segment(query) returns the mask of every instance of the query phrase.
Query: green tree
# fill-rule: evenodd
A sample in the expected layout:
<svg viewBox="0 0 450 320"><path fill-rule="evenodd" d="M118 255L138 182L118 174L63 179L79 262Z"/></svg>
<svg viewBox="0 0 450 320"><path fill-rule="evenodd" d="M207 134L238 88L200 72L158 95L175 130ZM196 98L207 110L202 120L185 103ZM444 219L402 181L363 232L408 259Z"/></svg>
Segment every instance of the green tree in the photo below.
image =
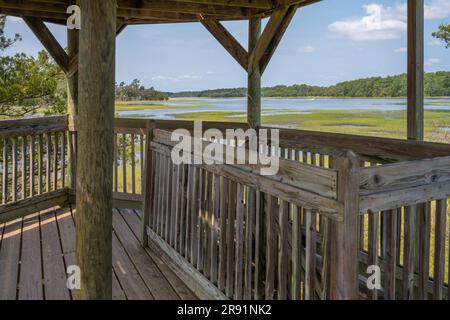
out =
<svg viewBox="0 0 450 320"><path fill-rule="evenodd" d="M65 112L65 107L66 97L64 93L63 87L64 78L62 72L45 51L41 51L36 59L24 54L17 54L13 56L8 56L0 57L0 116L7 117L21 117L35 113L39 110L45 114L54 113L61 113Z"/></svg>
<svg viewBox="0 0 450 320"><path fill-rule="evenodd" d="M11 46L16 42L20 40L21 40L21 38L19 34L15 34L14 39L8 38L4 35L4 31L6 22L6 16L2 15L0 15L0 52L3 51Z"/></svg>
<svg viewBox="0 0 450 320"><path fill-rule="evenodd" d="M446 44L446 48L450 48L450 24L443 24L445 23L441 24L438 31L433 33L432 35L436 38L441 40Z"/></svg>
<svg viewBox="0 0 450 320"><path fill-rule="evenodd" d="M39 110L44 114L65 113L67 97L65 90L63 74L60 69L49 56L47 52L41 51L36 58L23 54L17 54L13 56L4 55L0 55L0 117L11 117L15 118L35 113ZM4 35L6 17L0 15L0 54L22 38L17 33L13 39L9 38Z"/></svg>

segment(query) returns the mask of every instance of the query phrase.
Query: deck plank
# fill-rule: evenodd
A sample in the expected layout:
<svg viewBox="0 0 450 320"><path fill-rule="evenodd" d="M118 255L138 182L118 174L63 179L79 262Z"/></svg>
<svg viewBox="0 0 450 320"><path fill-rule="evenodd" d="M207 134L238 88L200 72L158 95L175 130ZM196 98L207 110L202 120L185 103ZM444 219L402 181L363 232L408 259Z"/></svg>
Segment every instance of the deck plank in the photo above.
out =
<svg viewBox="0 0 450 320"><path fill-rule="evenodd" d="M39 214L34 214L23 219L22 242L21 264L20 273L20 279L18 300L43 300L43 283L41 261L42 263L41 254L41 248Z"/></svg>
<svg viewBox="0 0 450 320"><path fill-rule="evenodd" d="M29 300L50 299L71 299L73 293L66 288L66 267L75 264L75 222L74 217L75 211L68 208L53 208L6 224L0 224L0 299L17 299ZM114 225L113 242L113 276L112 280L114 300L137 299L187 299L191 300L196 298L186 286L149 248L144 249L140 246L139 237L141 226L139 212L131 210L124 210L120 212L116 209L113 216Z"/></svg>
<svg viewBox="0 0 450 320"><path fill-rule="evenodd" d="M147 252L163 275L171 285L178 295L182 300L196 300L197 298L185 284L179 278L154 252L151 248L148 247L144 250ZM140 212L136 210L124 210L120 209L120 212L125 220L127 222L136 238L139 239L139 233L141 229Z"/></svg>
<svg viewBox="0 0 450 320"><path fill-rule="evenodd" d="M15 300L17 293L17 284L19 269L20 250L21 240L22 219L19 219L5 224L1 246L0 251L0 300Z"/></svg>
<svg viewBox="0 0 450 320"><path fill-rule="evenodd" d="M153 297L130 259L122 245L120 243L115 233L113 233L113 249L112 253L113 257L113 267L119 281L127 297L131 300L153 300Z"/></svg>
<svg viewBox="0 0 450 320"><path fill-rule="evenodd" d="M135 266L137 270L150 290L155 299L179 300L179 297L156 266L153 261L139 243L120 213L115 208L113 216L113 227L115 232Z"/></svg>
<svg viewBox="0 0 450 320"><path fill-rule="evenodd" d="M112 299L115 300L126 300L127 298L125 294L120 286L119 282L115 273L116 272L113 272L112 279Z"/></svg>
<svg viewBox="0 0 450 320"><path fill-rule="evenodd" d="M44 282L45 298L48 300L70 300L70 294L66 284L66 274L64 266L63 255L56 223L56 218L54 209L41 214L41 229L44 275Z"/></svg>

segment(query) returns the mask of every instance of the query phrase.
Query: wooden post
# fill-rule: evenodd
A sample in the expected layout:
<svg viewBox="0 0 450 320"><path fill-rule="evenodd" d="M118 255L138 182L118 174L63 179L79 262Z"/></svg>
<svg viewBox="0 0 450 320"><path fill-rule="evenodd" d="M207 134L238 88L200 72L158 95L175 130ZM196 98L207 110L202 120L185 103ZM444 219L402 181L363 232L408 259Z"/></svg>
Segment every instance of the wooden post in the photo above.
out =
<svg viewBox="0 0 450 320"><path fill-rule="evenodd" d="M408 0L408 65L407 94L408 98L407 123L407 138L411 140L416 140L420 141L424 140L424 0ZM414 290L413 278L415 271L419 266L419 258L418 251L420 239L419 230L419 207L415 205L407 209L409 216L407 228L409 236L407 246L409 250L407 265L409 265L408 272L403 276L410 281L404 281L405 286L403 296L406 299L412 299Z"/></svg>
<svg viewBox="0 0 450 320"><path fill-rule="evenodd" d="M342 217L343 221L329 221L330 225L330 240L329 244L330 248L330 273L328 298L334 300L354 300L358 299L358 231L359 225L358 221L359 213L359 176L360 172L359 161L356 155L349 150L345 155L336 158L335 166L338 171L338 200L345 205Z"/></svg>
<svg viewBox="0 0 450 320"><path fill-rule="evenodd" d="M408 105L407 120L408 124L407 133L408 139L415 140L424 140L424 0L408 0L408 87Z"/></svg>
<svg viewBox="0 0 450 320"><path fill-rule="evenodd" d="M67 74L67 97L68 103L67 107L69 132L68 139L69 148L70 152L68 166L68 187L74 191L76 182L76 148L75 144L76 140L72 138L75 133L77 121L76 120L78 112L78 73L76 72L72 74ZM78 56L79 50L79 30L72 30L68 29L67 40L67 48L69 60L71 60Z"/></svg>
<svg viewBox="0 0 450 320"><path fill-rule="evenodd" d="M249 66L248 77L247 109L247 113L248 123L251 128L256 128L261 125L261 74L260 70L259 61L256 61L254 66L252 67ZM249 51L250 55L255 48L260 38L261 32L261 18L254 18L249 20Z"/></svg>
<svg viewBox="0 0 450 320"><path fill-rule="evenodd" d="M78 143L76 199L77 216L76 233L76 253L77 263L81 270L81 289L78 298L83 299L112 299L112 172L113 148L114 104L116 14L117 1L113 0L81 0L82 22L80 33L79 64L79 99L77 123Z"/></svg>
<svg viewBox="0 0 450 320"><path fill-rule="evenodd" d="M145 169L142 176L143 182L143 191L142 191L144 202L143 206L142 227L142 234L141 243L144 248L148 245L147 227L150 221L150 217L153 201L153 188L154 172L153 168L154 164L154 160L152 154L151 146L151 142L153 138L153 130L155 126L155 122L151 120L147 122L146 135L146 143L144 159L145 163Z"/></svg>

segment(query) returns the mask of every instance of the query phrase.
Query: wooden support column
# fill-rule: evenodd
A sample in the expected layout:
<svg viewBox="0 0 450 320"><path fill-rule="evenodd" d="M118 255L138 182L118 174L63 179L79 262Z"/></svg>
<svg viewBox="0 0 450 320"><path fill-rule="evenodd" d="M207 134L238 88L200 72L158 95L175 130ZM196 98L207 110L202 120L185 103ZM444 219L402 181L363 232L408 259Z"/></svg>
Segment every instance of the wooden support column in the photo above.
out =
<svg viewBox="0 0 450 320"><path fill-rule="evenodd" d="M414 140L420 141L424 140L424 0L408 0L408 41L407 94L408 98L407 109L407 139ZM407 213L409 216L407 220L408 221L406 233L408 236L406 246L408 248L406 265L408 265L407 272L404 272L403 277L408 280L404 281L403 296L404 299L414 299L414 276L415 272L419 267L419 256L418 251L420 239L419 220L419 206L415 205L408 208Z"/></svg>
<svg viewBox="0 0 450 320"><path fill-rule="evenodd" d="M79 99L77 123L78 135L76 202L76 253L77 263L81 270L81 289L78 298L83 299L112 299L112 178L113 146L114 105L115 60L116 15L116 0L81 0L82 21L80 33L79 64Z"/></svg>
<svg viewBox="0 0 450 320"><path fill-rule="evenodd" d="M67 48L69 61L76 61L76 65L74 67L77 71L67 74L67 97L68 103L67 107L69 131L68 140L70 154L69 155L70 160L68 170L68 186L73 190L75 189L76 179L76 129L78 110L78 64L79 42L79 31L75 29L71 31L69 28L67 36Z"/></svg>
<svg viewBox="0 0 450 320"><path fill-rule="evenodd" d="M358 299L358 230L359 204L358 200L360 167L358 158L353 152L349 151L344 155L336 158L335 168L338 170L338 200L344 205L344 209L342 213L342 221L330 221L329 249L330 258L328 298L334 300L354 300Z"/></svg>
<svg viewBox="0 0 450 320"><path fill-rule="evenodd" d="M249 68L248 75L248 82L247 105L247 115L248 123L251 128L258 128L261 124L261 74L259 66L259 62L253 68ZM249 20L249 47L248 51L250 55L255 48L260 38L261 32L261 18L254 18Z"/></svg>
<svg viewBox="0 0 450 320"><path fill-rule="evenodd" d="M415 140L424 140L424 0L408 0L408 82L408 90L407 133L408 139Z"/></svg>

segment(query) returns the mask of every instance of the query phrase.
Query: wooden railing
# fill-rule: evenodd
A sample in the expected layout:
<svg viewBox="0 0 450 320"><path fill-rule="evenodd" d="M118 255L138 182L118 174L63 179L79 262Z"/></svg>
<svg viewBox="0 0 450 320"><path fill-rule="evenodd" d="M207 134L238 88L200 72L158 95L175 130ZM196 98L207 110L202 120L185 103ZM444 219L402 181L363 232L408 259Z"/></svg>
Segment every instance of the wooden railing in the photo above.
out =
<svg viewBox="0 0 450 320"><path fill-rule="evenodd" d="M280 148L261 148L261 152L280 158L280 172L273 177L261 176L255 167L243 165L174 165L169 154L175 146L170 137L172 131L181 127L193 131L193 122L137 119L117 119L115 128L114 176L113 191L116 206L143 209L143 244L152 246L164 260L199 296L204 298L289 299L361 298L366 299L439 299L448 297L449 220L447 216L450 191L450 145L280 129ZM0 223L56 205L65 205L73 200L75 175L76 131L67 127L66 116L0 122L0 191ZM381 290L369 290L366 285L367 269L371 264L381 267ZM229 128L248 129L244 123L203 122L203 129L216 128L223 131ZM243 145L229 140L228 145ZM217 142L203 141L205 145Z"/></svg>
<svg viewBox="0 0 450 320"><path fill-rule="evenodd" d="M73 138L67 131L67 122L66 117L50 117L46 118L5 121L0 121L0 148L2 152L0 160L1 190L0 196L2 207L0 207L0 220L10 219L21 215L27 207L34 206L36 210L51 203L67 203L67 192L68 182L70 178L68 169L72 155L69 141Z"/></svg>

